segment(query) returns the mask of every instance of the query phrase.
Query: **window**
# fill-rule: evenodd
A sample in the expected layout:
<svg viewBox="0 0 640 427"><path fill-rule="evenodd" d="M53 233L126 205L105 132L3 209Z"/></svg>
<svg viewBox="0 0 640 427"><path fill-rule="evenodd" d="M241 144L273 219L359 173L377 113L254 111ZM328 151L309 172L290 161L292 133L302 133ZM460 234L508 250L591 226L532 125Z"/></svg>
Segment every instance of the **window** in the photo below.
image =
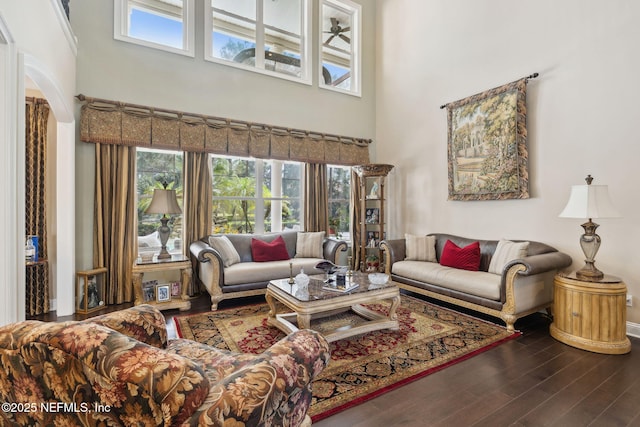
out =
<svg viewBox="0 0 640 427"><path fill-rule="evenodd" d="M168 189L175 189L179 207L183 207L183 156L182 152L136 148L136 154L138 235L138 245L140 253L150 251L159 252L160 242L157 233L162 215L158 214L144 214L151 201L155 187L161 189L166 181ZM169 224L171 231L167 245L168 252L181 251L182 214L171 214Z"/></svg>
<svg viewBox="0 0 640 427"><path fill-rule="evenodd" d="M340 166L328 165L327 175L328 179L328 201L330 234L334 234L338 237L343 239L348 238L350 231L350 203L351 181L351 168L346 166Z"/></svg>
<svg viewBox="0 0 640 427"><path fill-rule="evenodd" d="M321 0L320 27L321 34L320 63L321 73L329 72L331 79L320 79L320 87L359 96L361 92L360 83L360 26L361 6L348 0Z"/></svg>
<svg viewBox="0 0 640 427"><path fill-rule="evenodd" d="M193 12L194 0L114 0L114 39L194 57L194 16Z"/></svg>
<svg viewBox="0 0 640 427"><path fill-rule="evenodd" d="M302 185L303 163L216 156L212 156L213 186L213 209L212 213L214 233L257 233L281 231L287 229L300 229L302 217Z"/></svg>
<svg viewBox="0 0 640 427"><path fill-rule="evenodd" d="M310 84L309 58L310 46L309 28L310 0L206 0L206 15L205 58L208 60Z"/></svg>

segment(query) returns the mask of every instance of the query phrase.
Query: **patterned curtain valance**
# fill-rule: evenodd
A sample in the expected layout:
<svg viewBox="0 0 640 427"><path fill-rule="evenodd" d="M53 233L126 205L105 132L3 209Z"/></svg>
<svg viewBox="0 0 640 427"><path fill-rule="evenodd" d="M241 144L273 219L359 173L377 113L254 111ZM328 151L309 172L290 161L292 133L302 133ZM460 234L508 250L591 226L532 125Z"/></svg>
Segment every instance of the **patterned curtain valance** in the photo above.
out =
<svg viewBox="0 0 640 427"><path fill-rule="evenodd" d="M81 140L85 142L146 147L193 152L201 152L268 159L292 160L301 162L352 165L369 163L369 155L368 146L371 140L312 132L209 116L180 112L87 97L78 94L77 99L86 102L82 105L80 122L81 132Z"/></svg>

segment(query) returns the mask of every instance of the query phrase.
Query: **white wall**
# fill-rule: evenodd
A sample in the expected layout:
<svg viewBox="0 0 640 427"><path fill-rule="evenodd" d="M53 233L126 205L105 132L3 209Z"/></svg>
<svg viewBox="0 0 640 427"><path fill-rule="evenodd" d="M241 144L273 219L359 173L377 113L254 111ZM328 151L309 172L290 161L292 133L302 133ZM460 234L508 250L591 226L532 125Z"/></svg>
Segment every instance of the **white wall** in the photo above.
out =
<svg viewBox="0 0 640 427"><path fill-rule="evenodd" d="M640 114L640 57L637 52L640 35L640 3L627 0L542 0L534 3L505 0L377 0L376 121L377 158L396 165L391 178L390 198L392 207L390 237L400 237L405 233L449 232L469 237L493 239L510 238L542 241L570 254L574 260L573 268L580 268L584 257L578 243L582 220L557 218L568 198L570 185L583 184L587 173L595 177L594 184L607 184L614 203L622 213L623 219L597 219L602 243L595 265L605 272L623 278L634 297L634 307L628 308L628 321L640 323L640 276L635 267L637 255L635 242L640 241L639 198L636 175L640 152L636 122ZM447 201L447 116L439 106L524 77L538 71L541 76L529 82L527 95L530 199L480 202Z"/></svg>
<svg viewBox="0 0 640 427"><path fill-rule="evenodd" d="M374 45L375 3L361 0L363 17L363 77L361 98L319 89L317 85L317 70L314 66L314 85L310 86L204 61L204 0L196 0L196 16L195 59L113 40L113 1L84 0L72 3L71 22L79 41L77 92L88 96L201 114L363 138L373 138L375 130ZM77 179L78 267L92 267L92 246L94 145L81 143L77 150ZM312 22L316 38L318 1L313 0L314 16Z"/></svg>
<svg viewBox="0 0 640 427"><path fill-rule="evenodd" d="M56 168L56 184L69 187L74 182L73 153L74 136L63 131L74 126L73 108L75 91L75 41L67 23L61 16L61 8L57 0L25 0L18 2L10 0L0 0L0 17L5 38L7 42L2 50L2 66L6 72L0 74L0 83L4 88L0 112L3 129L0 144L2 151L0 158L0 168L3 172L3 206L0 218L2 233L0 272L0 292L3 296L0 303L0 325L24 318L24 208L24 81L27 76L36 84L49 103L57 122L57 148L65 156L59 156ZM71 314L73 310L74 262L74 243L59 245L60 239L56 241L57 262L55 268L58 296L63 295L65 300L57 314ZM74 194L73 189L56 193L56 216L63 219L56 223L57 232L66 239L74 242L74 227L73 216Z"/></svg>

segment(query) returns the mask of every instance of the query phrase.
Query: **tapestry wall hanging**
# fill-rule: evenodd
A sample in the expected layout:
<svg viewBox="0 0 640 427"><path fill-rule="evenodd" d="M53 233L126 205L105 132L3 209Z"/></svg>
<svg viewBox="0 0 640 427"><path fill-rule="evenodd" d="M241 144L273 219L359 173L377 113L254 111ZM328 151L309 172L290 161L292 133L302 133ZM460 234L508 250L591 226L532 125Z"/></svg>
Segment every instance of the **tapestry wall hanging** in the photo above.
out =
<svg viewBox="0 0 640 427"><path fill-rule="evenodd" d="M529 198L527 137L526 124L526 84L530 78L535 78L539 74L535 73L528 77L442 106L447 108L448 118L448 200L496 200Z"/></svg>

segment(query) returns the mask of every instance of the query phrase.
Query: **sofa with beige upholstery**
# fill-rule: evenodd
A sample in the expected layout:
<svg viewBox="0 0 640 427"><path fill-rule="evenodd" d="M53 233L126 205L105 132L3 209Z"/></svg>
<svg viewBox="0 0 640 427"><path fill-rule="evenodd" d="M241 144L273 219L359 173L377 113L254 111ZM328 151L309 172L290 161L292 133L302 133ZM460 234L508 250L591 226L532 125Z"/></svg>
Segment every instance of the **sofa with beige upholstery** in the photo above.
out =
<svg viewBox="0 0 640 427"><path fill-rule="evenodd" d="M433 298L481 312L502 319L510 331L514 331L514 324L518 318L543 309L550 312L553 300L553 278L557 271L569 267L572 262L570 257L543 243L532 241L480 240L439 233L422 236L405 235L405 239L384 240L379 244L385 255L385 270L401 288ZM477 248L477 264L467 269L450 265L452 257L473 246ZM468 260L462 259L463 264Z"/></svg>
<svg viewBox="0 0 640 427"><path fill-rule="evenodd" d="M307 275L324 273L315 267L320 261L327 260L337 264L338 253L347 250L347 243L341 240L325 237L323 232L282 231L273 233L257 234L236 234L208 235L190 244L190 248L195 278L207 291L211 296L212 310L216 310L219 302L226 299L265 294L268 282L275 279L282 279L297 275L302 269ZM266 255L277 255L277 249L268 246L281 237L284 242L284 248L280 247L282 256L275 256L276 260L255 259L255 243L265 242Z"/></svg>

